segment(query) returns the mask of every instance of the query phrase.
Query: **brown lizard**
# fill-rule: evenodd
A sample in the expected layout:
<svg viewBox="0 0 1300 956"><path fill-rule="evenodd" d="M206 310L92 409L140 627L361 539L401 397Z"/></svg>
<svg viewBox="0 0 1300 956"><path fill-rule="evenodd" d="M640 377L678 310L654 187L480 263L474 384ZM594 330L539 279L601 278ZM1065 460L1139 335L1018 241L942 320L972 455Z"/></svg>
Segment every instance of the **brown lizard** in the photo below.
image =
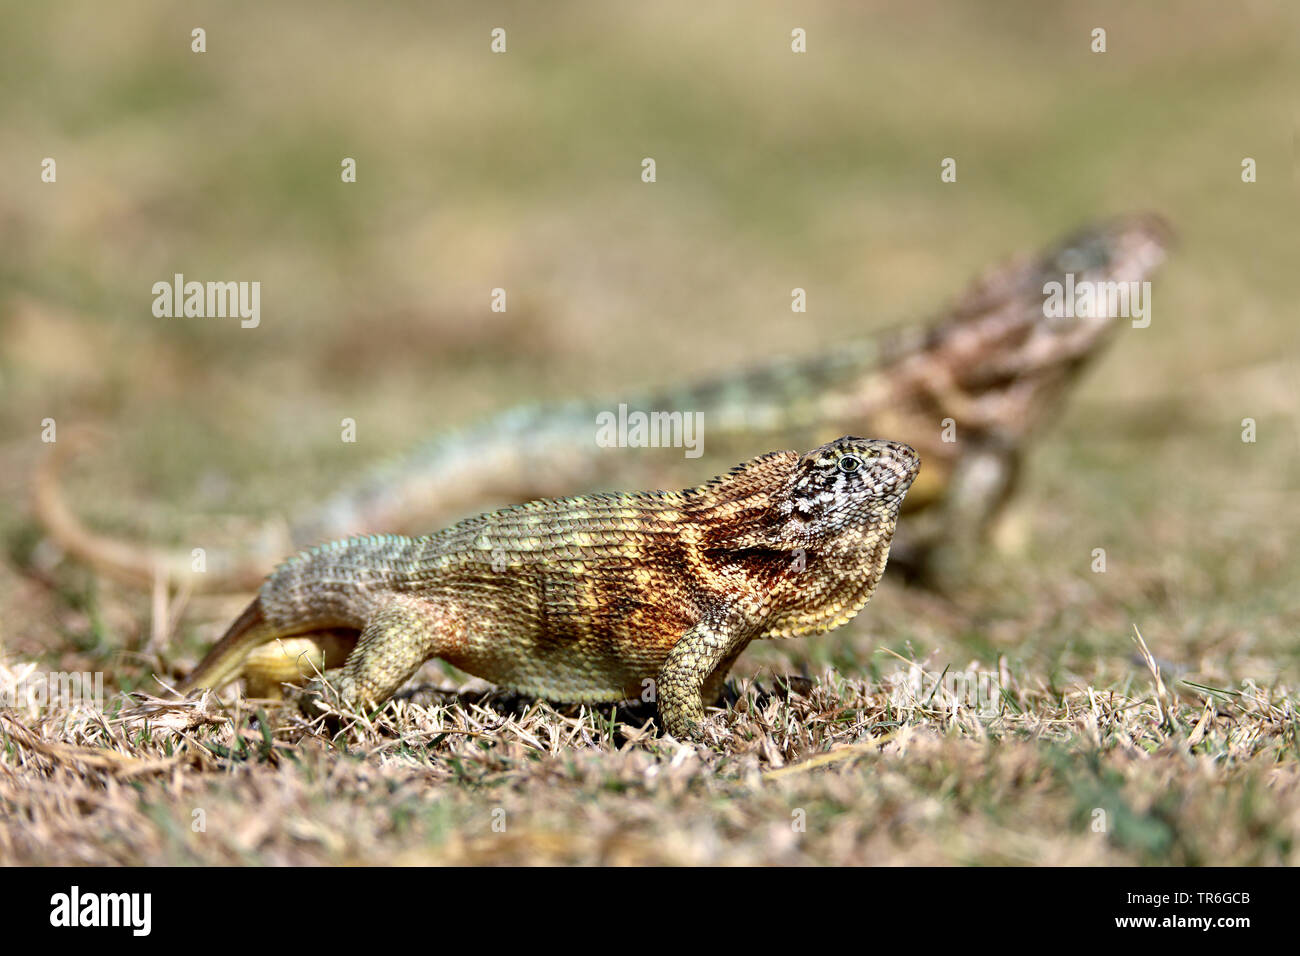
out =
<svg viewBox="0 0 1300 956"><path fill-rule="evenodd" d="M414 538L392 535L356 537L321 545L282 564L265 582L258 596L182 685L181 691L220 686L250 668L250 652L267 646L292 673L299 665L276 646L277 640L327 632L331 638L312 658L327 668L305 699L336 693L340 701L369 708L384 703L428 659L438 657L469 673L521 692L568 702L595 702L641 696L652 681L662 724L676 738L699 738L705 706L717 700L731 664L753 639L793 637L826 631L848 622L866 605L884 571L899 509L921 463L913 449L897 442L843 437L801 456L793 451L766 453L699 487L679 492L616 494L541 500L473 517L435 535Z"/></svg>
<svg viewBox="0 0 1300 956"><path fill-rule="evenodd" d="M808 447L841 434L866 431L892 434L918 448L928 463L925 475L908 499L908 511L925 512L907 523L894 547L895 560L920 575L933 567L933 557L975 543L1014 490L1027 440L1053 418L1074 380L1126 321L1109 314L1061 321L1045 315L1046 284L1070 274L1079 282L1143 282L1165 257L1171 231L1158 217L1142 214L1083 229L1040 254L993 269L960 296L948 313L927 325L896 330L803 359L786 359L677 390L512 410L473 426L446 434L394 463L381 465L319 506L310 507L291 521L289 539L262 534L260 550L208 551L206 573L192 574L190 554L144 547L96 534L83 526L58 492L55 453L48 457L36 479L35 514L67 552L120 579L148 585L163 575L201 591L227 591L256 586L278 555L295 546L377 530L417 532L455 520L469 512L533 498L615 487L633 469L646 484L670 487L684 483L683 467L720 467L773 447ZM700 414L705 425L704 462L684 458L680 450L617 452L596 444L596 416L619 406Z"/></svg>

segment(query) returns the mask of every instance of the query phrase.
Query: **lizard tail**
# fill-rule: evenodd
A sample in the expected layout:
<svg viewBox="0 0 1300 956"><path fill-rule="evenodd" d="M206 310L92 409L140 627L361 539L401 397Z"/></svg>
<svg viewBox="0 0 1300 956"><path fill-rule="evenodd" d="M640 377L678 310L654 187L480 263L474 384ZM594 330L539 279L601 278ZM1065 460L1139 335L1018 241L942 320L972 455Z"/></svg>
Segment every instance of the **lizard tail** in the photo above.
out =
<svg viewBox="0 0 1300 956"><path fill-rule="evenodd" d="M244 678L246 694L251 697L280 699L282 684L301 684L314 675L342 665L355 648L359 635L359 630L343 627L303 630L300 634L268 624L258 597L252 601L197 666L177 687L182 695L201 688L216 690L240 677Z"/></svg>
<svg viewBox="0 0 1300 956"><path fill-rule="evenodd" d="M197 688L218 689L238 676L250 651L274 637L275 633L268 625L262 612L259 599L254 599L228 629L225 634L177 688L184 695Z"/></svg>
<svg viewBox="0 0 1300 956"><path fill-rule="evenodd" d="M225 568L211 568L203 574L194 573L190 554L158 549L101 535L85 526L64 499L59 482L59 472L70 446L74 449L88 443L88 436L80 433L55 444L37 467L33 484L32 507L36 520L62 549L74 558L115 579L134 586L152 587L160 578L171 581L189 580L193 592L220 593L256 588L268 569L260 562L242 561Z"/></svg>

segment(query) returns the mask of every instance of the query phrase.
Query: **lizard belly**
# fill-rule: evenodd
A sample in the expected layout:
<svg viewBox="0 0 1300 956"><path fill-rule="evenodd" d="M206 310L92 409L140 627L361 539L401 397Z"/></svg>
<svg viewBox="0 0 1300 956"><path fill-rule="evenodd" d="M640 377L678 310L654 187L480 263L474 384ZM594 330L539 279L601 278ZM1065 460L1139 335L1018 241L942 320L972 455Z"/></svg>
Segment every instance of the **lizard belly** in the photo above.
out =
<svg viewBox="0 0 1300 956"><path fill-rule="evenodd" d="M615 700L642 695L647 681L656 678L669 651L693 623L689 609L653 599L639 590L612 586L594 587L589 576L550 573L515 581L509 588L482 589L472 611L462 617L457 634L437 651L437 655L465 672L516 691L558 701L575 702Z"/></svg>
<svg viewBox="0 0 1300 956"><path fill-rule="evenodd" d="M523 638L516 627L499 627L486 630L439 656L461 670L509 689L557 701L576 702L616 700L640 695L645 688L644 681L655 678L668 651L626 640L618 634L535 632Z"/></svg>

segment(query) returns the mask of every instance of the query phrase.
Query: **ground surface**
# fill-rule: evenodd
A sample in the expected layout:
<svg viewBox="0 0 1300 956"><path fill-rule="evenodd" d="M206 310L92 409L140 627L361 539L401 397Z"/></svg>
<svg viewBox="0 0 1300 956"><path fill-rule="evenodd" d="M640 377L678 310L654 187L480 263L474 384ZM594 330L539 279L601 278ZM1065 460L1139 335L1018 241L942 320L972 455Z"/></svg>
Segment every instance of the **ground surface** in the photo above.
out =
<svg viewBox="0 0 1300 956"><path fill-rule="evenodd" d="M1300 654L1297 537L1295 10L1263 4L1089 5L1051 13L1038 4L826 6L793 14L778 5L525 5L434 14L419 5L385 5L383 17L343 3L192 10L154 3L14 9L0 41L0 235L0 537L0 694L0 862L1300 863ZM66 562L42 540L24 505L44 420L97 426L106 439L68 475L69 497L96 527L158 542L233 537L430 433L521 402L668 383L790 351L807 352L938 309L979 268L1101 215L1152 208L1176 224L1182 244L1157 281L1150 329L1126 331L1034 454L1024 492L987 565L943 595L887 584L853 625L818 639L755 647L741 659L716 748L680 750L650 735L645 710L587 712L503 697L433 666L406 700L331 739L286 716L228 701L125 720L123 691L159 692L151 676L190 666L248 598L203 598L163 605ZM151 285L176 273L263 282L263 325L153 318ZM103 673L107 715L12 698L49 669ZM484 309L494 286L510 287L507 314ZM488 32L506 25L510 52L491 56ZM809 289L809 313L791 316L789 289ZM358 183L339 183L341 157L358 158ZM808 54L788 52L792 27L808 30ZM338 441L342 417L360 423L356 445ZM1090 30L1107 28L1108 53L1089 53ZM207 28L208 53L189 52L193 26ZM958 182L939 183L944 156L958 158ZM640 182L642 157L657 159L658 182ZM57 159L57 184L39 182L45 156ZM1240 182L1245 156L1258 161L1258 183ZM1242 419L1256 420L1258 441L1242 443Z"/></svg>

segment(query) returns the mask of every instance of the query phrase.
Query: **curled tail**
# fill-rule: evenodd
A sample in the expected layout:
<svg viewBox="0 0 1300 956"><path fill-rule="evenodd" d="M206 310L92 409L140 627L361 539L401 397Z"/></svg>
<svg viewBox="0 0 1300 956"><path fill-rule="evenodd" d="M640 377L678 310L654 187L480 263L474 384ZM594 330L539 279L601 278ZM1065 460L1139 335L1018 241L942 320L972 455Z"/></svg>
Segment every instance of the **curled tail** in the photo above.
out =
<svg viewBox="0 0 1300 956"><path fill-rule="evenodd" d="M68 555L115 579L137 587L153 587L158 581L185 582L194 593L228 593L255 589L293 544L307 544L369 532L435 527L460 518L485 502L500 504L562 494L578 483L592 480L591 467L609 456L590 454L598 448L593 444L586 454L554 454L557 442L573 447L589 445L587 423L591 417L581 406L541 407L513 410L440 437L411 453L375 467L320 506L304 510L278 535L270 523L262 529L257 546L208 550L205 572L194 573L189 550L160 548L103 535L86 526L64 500L58 476L69 446L75 452L87 443L85 434L60 441L36 468L31 506L36 520Z"/></svg>
<svg viewBox="0 0 1300 956"><path fill-rule="evenodd" d="M225 561L215 554L209 563L218 565L203 573L194 573L189 552L171 551L101 535L85 526L64 499L59 482L59 472L69 446L74 450L88 442L85 434L57 442L38 466L33 485L32 508L37 521L63 550L76 559L124 583L146 587L152 586L161 578L167 581L188 581L195 592L225 592L250 589L259 585L273 561L249 556Z"/></svg>

